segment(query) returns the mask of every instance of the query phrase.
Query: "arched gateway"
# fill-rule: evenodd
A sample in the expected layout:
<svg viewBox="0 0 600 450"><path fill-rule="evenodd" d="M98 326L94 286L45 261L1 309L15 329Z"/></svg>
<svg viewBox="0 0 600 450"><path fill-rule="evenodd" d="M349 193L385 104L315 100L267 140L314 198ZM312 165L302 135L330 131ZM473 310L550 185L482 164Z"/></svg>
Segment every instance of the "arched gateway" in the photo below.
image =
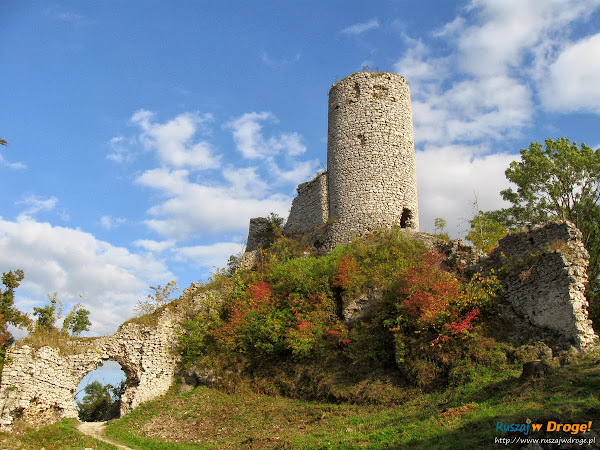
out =
<svg viewBox="0 0 600 450"><path fill-rule="evenodd" d="M108 360L118 361L126 375L126 389L121 398L121 415L126 414L142 403L165 393L172 383L178 360L176 348L178 341L177 324L179 315L170 307L156 317L156 323L146 324L132 322L121 325L113 336L74 340L72 349L61 350L51 347L44 347L37 349L24 345L11 351L3 371L0 392L0 430L9 430L14 419L22 418L29 423L39 424L50 423L67 418L78 417L74 397L78 384L86 374L96 369L101 362Z"/></svg>

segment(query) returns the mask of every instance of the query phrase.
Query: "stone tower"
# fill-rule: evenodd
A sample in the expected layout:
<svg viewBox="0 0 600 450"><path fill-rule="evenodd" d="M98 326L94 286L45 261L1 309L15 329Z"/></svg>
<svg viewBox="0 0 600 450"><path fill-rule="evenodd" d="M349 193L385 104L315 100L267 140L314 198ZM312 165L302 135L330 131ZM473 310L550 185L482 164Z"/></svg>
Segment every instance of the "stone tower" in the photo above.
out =
<svg viewBox="0 0 600 450"><path fill-rule="evenodd" d="M329 93L327 172L329 232L327 245L331 248L340 243L345 243L373 228L398 226L419 231L415 154L409 86L403 77L392 73L380 72L360 72L351 75L332 86Z"/></svg>

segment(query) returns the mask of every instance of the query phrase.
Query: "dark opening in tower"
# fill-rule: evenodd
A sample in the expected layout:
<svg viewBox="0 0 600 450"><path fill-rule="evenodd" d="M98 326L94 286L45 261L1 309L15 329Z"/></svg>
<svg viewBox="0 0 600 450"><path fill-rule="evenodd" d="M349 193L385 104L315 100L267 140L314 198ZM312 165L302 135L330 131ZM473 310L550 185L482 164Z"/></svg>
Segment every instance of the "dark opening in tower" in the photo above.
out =
<svg viewBox="0 0 600 450"><path fill-rule="evenodd" d="M407 228L411 227L412 211L407 208L403 208L403 209L400 220L400 227L403 228Z"/></svg>

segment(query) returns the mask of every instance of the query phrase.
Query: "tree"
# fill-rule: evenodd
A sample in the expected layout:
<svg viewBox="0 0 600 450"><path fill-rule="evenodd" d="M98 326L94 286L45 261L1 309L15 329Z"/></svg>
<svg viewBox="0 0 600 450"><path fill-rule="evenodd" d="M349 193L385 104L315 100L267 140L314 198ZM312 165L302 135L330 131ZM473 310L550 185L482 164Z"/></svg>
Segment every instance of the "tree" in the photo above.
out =
<svg viewBox="0 0 600 450"><path fill-rule="evenodd" d="M20 284L24 277L24 273L22 270L18 269L19 270L3 273L2 278L2 283L5 287L0 292L0 313L4 319L5 322L18 327L26 327L30 325L30 320L28 316L17 309L14 305L14 291Z"/></svg>
<svg viewBox="0 0 600 450"><path fill-rule="evenodd" d="M544 149L540 143L532 142L528 149L521 149L521 161L513 161L505 172L506 178L517 186L516 192L511 188L501 191L502 197L513 204L508 210L517 225L528 227L542 224L554 219L569 219L581 230L589 222L597 222L598 216L592 218L592 213L600 198L600 149L594 151L584 143L580 149L575 142L571 143L568 138L560 138L555 141L547 138ZM583 237L586 242L590 240L590 234Z"/></svg>
<svg viewBox="0 0 600 450"><path fill-rule="evenodd" d="M166 304L171 300L171 296L174 292L179 290L176 281L172 280L164 287L160 285L150 287L154 292L154 294L148 294L147 300L142 301L140 300L134 308L136 316L140 317L154 312L159 307Z"/></svg>
<svg viewBox="0 0 600 450"><path fill-rule="evenodd" d="M435 233L437 234L441 234L445 233L445 229L447 224L446 220L442 218L436 218L434 219Z"/></svg>
<svg viewBox="0 0 600 450"><path fill-rule="evenodd" d="M271 211L267 217L268 222L270 223L273 229L273 231L275 231L279 229L284 225L285 219L277 214Z"/></svg>
<svg viewBox="0 0 600 450"><path fill-rule="evenodd" d="M478 211L474 217L469 222L471 228L465 237L481 250L485 252L489 252L498 245L499 240L507 234L508 229L500 217L501 212L497 211Z"/></svg>
<svg viewBox="0 0 600 450"><path fill-rule="evenodd" d="M57 297L58 293L55 291L51 297L48 293L49 305L42 307L33 307L34 311L33 315L37 317L35 324L35 332L55 333L59 332L56 326L56 322L61 318L63 308L62 303ZM64 336L69 336L69 332L74 336L78 335L84 331L88 331L91 324L89 320L90 311L83 308L83 304L79 303L74 305L71 311L65 318L63 322L60 334Z"/></svg>
<svg viewBox="0 0 600 450"><path fill-rule="evenodd" d="M81 421L88 422L104 421L119 417L120 413L120 398L125 388L124 381L116 386L109 384L103 385L98 381L94 381L85 386L84 391L85 395L81 402L77 402L78 416Z"/></svg>
<svg viewBox="0 0 600 450"><path fill-rule="evenodd" d="M55 323L62 314L62 302L57 297L58 293L54 292L52 296L47 294L50 304L43 307L34 307L33 315L37 317L35 324L35 331L45 331L49 332L55 328Z"/></svg>
<svg viewBox="0 0 600 450"><path fill-rule="evenodd" d="M7 325L11 324L18 327L27 327L31 324L27 315L19 311L14 305L14 290L17 288L24 277L24 273L21 269L4 273L2 274L2 283L4 287L0 291L0 374L4 363L7 349L14 343L14 338L7 329Z"/></svg>
<svg viewBox="0 0 600 450"><path fill-rule="evenodd" d="M544 149L540 143L532 142L528 149L521 149L521 161L513 161L505 172L506 178L516 185L516 191L511 188L501 191L502 197L513 205L505 211L508 219L518 227L529 227L542 224L554 219L571 220L582 232L584 244L590 254L590 264L588 270L588 276L590 283L587 293L588 299L591 303L592 319L600 319L600 252L600 149L594 150L583 143L580 147L565 138L555 140L546 139Z"/></svg>
<svg viewBox="0 0 600 450"><path fill-rule="evenodd" d="M89 327L92 325L89 319L90 311L86 309L84 309L82 304L78 303L73 308L69 314L68 314L63 322L62 330L62 334L68 334L70 330L72 335L76 336L80 334L85 331L89 331Z"/></svg>

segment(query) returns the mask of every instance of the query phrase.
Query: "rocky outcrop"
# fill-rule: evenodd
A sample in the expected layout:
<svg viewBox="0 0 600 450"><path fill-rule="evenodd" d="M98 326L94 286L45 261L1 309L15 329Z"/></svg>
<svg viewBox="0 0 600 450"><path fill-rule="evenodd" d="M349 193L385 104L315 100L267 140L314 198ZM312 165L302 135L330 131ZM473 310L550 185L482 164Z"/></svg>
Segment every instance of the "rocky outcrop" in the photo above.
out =
<svg viewBox="0 0 600 450"><path fill-rule="evenodd" d="M498 333L518 346L537 341L545 342L555 350L565 350L572 347L577 350L585 349L593 345L598 338L588 317L588 303L585 297L589 256L583 244L581 232L571 222L555 222L528 232L510 234L501 240L498 247L487 257L475 247L467 245L460 240L445 240L427 233L409 233L410 238L419 240L430 248L442 253L445 257L444 264L449 270L467 278L479 271L498 276L503 286L503 291L498 299L501 312L498 325ZM350 325L362 320L368 320L381 297L375 293L369 293L347 301L342 312L345 322Z"/></svg>
<svg viewBox="0 0 600 450"><path fill-rule="evenodd" d="M480 265L484 272L489 272L493 269L502 281L504 288L502 307L502 318L510 328L512 340L525 342L529 339L544 339L552 343L554 347L567 347L571 345L578 349L582 349L592 345L597 338L588 315L588 303L585 297L585 289L588 282L586 270L589 262L589 255L583 244L581 233L571 222L556 222L527 232L511 234L500 240L499 245L488 258L483 259Z"/></svg>

